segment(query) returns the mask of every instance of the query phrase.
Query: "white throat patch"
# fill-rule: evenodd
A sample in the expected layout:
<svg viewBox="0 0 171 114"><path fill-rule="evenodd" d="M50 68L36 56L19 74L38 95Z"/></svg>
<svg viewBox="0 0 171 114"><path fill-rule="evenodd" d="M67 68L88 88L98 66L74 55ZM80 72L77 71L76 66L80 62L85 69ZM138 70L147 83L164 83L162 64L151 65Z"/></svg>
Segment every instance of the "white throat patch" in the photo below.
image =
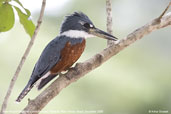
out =
<svg viewBox="0 0 171 114"><path fill-rule="evenodd" d="M69 30L67 31L66 31L60 34L61 36L65 36L73 38L85 38L94 37L94 35L88 34L88 33L84 31L74 30Z"/></svg>

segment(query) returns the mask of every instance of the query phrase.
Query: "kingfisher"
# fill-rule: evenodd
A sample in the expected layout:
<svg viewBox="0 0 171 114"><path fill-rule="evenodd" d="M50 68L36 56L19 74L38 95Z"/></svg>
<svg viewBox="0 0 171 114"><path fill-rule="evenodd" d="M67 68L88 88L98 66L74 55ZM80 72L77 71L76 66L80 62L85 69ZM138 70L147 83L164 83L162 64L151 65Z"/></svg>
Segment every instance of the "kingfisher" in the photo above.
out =
<svg viewBox="0 0 171 114"><path fill-rule="evenodd" d="M80 57L84 50L86 43L86 38L93 37L95 36L110 40L116 41L118 39L112 35L97 28L95 26L92 22L87 15L81 12L75 12L70 15L66 16L65 19L62 24L60 30L60 34L47 45L41 54L33 70L30 78L27 84L16 100L18 102L20 102L27 94L33 87L35 85L37 85L37 89L39 90L41 89L49 82L62 72L68 70Z"/></svg>

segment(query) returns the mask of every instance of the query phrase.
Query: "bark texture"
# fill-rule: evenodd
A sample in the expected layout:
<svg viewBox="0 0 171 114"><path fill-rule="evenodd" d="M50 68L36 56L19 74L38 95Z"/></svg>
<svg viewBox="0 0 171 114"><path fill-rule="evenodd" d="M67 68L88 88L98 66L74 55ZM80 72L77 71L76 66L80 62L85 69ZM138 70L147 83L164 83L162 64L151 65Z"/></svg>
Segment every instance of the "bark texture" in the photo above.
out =
<svg viewBox="0 0 171 114"><path fill-rule="evenodd" d="M112 29L113 25L113 21L111 20L113 20L112 15L112 0L106 0L106 7L107 21L106 25L107 27L107 32L111 34L113 33L113 27ZM108 46L113 44L114 42L110 40L108 40L107 43Z"/></svg>

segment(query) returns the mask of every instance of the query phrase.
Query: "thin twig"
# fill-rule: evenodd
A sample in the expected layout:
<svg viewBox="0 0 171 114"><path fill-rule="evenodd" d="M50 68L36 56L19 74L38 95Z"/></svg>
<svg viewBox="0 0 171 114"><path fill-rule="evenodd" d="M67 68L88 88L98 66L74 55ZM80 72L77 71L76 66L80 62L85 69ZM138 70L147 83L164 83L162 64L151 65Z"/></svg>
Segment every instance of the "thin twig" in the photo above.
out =
<svg viewBox="0 0 171 114"><path fill-rule="evenodd" d="M112 29L113 24L112 19L112 1L110 0L106 0L106 7L107 21L106 25L107 27L107 32L111 34L113 33L113 27ZM113 41L109 40L108 39L107 44L108 46L113 44Z"/></svg>
<svg viewBox="0 0 171 114"><path fill-rule="evenodd" d="M4 114L7 107L9 97L10 97L12 90L17 79L23 65L32 47L36 37L40 28L40 26L42 22L42 20L44 13L45 8L46 0L43 0L42 3L42 5L39 18L37 24L36 28L32 37L23 56L19 64L13 77L8 88L8 90L5 97L2 105L0 114Z"/></svg>
<svg viewBox="0 0 171 114"><path fill-rule="evenodd" d="M75 67L67 72L67 73L57 79L48 87L40 94L34 99L30 101L26 107L25 107L21 113L22 114L38 114L53 98L59 94L60 91L72 83L78 80L86 74L103 64L106 61L127 47L132 44L136 41L142 39L145 35L149 34L154 31L158 29L160 29L164 27L171 26L171 12L162 17L162 21L156 23L157 20L155 19L143 26L137 29L131 33L125 38L121 40L117 43L114 45L108 47L101 52L96 54L96 55L82 63L77 63ZM65 77L70 77L70 81L68 78Z"/></svg>
<svg viewBox="0 0 171 114"><path fill-rule="evenodd" d="M161 15L160 15L158 19L159 19L159 22L163 16L167 11L171 5L171 2L169 2L168 6L167 6Z"/></svg>

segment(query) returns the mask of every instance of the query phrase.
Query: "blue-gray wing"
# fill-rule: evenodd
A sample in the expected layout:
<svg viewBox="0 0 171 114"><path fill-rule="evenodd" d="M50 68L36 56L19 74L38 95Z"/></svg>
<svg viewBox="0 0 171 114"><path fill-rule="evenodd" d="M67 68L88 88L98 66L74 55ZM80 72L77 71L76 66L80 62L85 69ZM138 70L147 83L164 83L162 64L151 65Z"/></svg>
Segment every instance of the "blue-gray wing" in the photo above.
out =
<svg viewBox="0 0 171 114"><path fill-rule="evenodd" d="M72 38L72 39L68 37L64 36L60 36L51 41L45 48L42 53L38 61L35 66L29 81L28 83L18 97L16 101L20 102L27 94L33 87L37 80L38 80L54 67L58 62L60 59L61 55L60 53L64 47L67 42L70 42L72 46L73 45L76 45L74 44L81 43L83 40L83 38ZM41 81L39 87L38 85L38 89L40 89L44 86L57 75L51 74L50 75Z"/></svg>
<svg viewBox="0 0 171 114"><path fill-rule="evenodd" d="M29 81L28 83L18 97L16 101L19 102L22 100L33 87L36 81L40 79L45 74L60 60L60 53L61 49L65 46L65 42L68 40L63 40L59 37L56 38L49 43L43 51L38 61L35 66ZM40 89L45 85L52 79L57 75L53 75L51 76L46 78L46 80L44 80L38 88L39 89Z"/></svg>
<svg viewBox="0 0 171 114"><path fill-rule="evenodd" d="M67 41L67 39L65 39L65 40L60 37L57 37L48 44L43 51L38 61L35 66L31 76L31 80L30 78L31 83L34 83L35 82L49 71L52 67L56 65L60 59L60 52L64 47Z"/></svg>
<svg viewBox="0 0 171 114"><path fill-rule="evenodd" d="M79 42L82 42L83 40L82 38L78 39L79 38L73 39L69 38L65 36L62 36L58 37L53 40L46 46L41 55L38 61L35 66L30 79L30 83L34 84L37 80L43 76L49 71L57 64L60 59L61 55L60 54L61 51L64 47L67 42L70 42L72 46L73 45Z"/></svg>

